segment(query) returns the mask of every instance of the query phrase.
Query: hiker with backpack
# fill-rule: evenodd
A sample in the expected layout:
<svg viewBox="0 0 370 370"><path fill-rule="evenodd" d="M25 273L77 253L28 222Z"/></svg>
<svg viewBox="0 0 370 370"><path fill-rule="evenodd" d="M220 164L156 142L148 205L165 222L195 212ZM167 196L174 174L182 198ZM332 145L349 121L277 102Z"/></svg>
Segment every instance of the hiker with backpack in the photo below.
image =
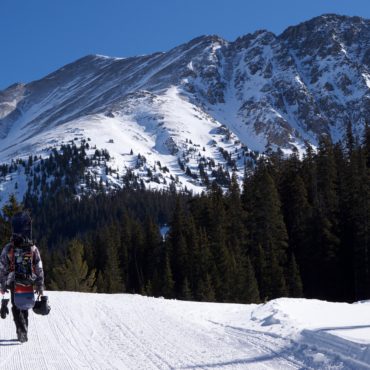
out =
<svg viewBox="0 0 370 370"><path fill-rule="evenodd" d="M10 289L13 316L16 327L17 339L22 343L28 340L27 334L28 330L28 310L34 307L35 302L34 291L40 296L43 296L44 284L44 276L42 263L39 251L32 241L32 221L30 215L26 212L19 212L12 217L12 234L10 242L4 247L0 257L0 288L2 296ZM1 308L1 317L6 316L6 307ZM3 300L6 306L7 302Z"/></svg>

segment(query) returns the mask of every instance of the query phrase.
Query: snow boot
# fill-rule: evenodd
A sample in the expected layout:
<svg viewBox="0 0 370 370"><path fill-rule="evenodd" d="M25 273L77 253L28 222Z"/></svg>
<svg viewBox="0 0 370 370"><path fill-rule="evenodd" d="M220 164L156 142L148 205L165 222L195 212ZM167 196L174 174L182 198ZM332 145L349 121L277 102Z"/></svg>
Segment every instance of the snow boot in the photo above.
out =
<svg viewBox="0 0 370 370"><path fill-rule="evenodd" d="M19 342L23 343L28 341L27 332L25 332L19 329L17 329L17 338Z"/></svg>

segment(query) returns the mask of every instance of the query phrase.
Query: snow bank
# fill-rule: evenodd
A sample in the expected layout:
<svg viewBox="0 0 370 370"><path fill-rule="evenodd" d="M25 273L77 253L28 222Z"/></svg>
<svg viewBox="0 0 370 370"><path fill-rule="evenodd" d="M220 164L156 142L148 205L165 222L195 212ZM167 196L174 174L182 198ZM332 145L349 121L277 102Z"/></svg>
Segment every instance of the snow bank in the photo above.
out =
<svg viewBox="0 0 370 370"><path fill-rule="evenodd" d="M251 314L251 319L255 325L259 326L268 332L284 337L291 337L300 346L296 350L297 355L300 351L306 358L310 357L315 362L326 363L328 357L340 359L344 368L359 369L370 369L370 301L359 302L354 304L329 302L316 300L282 298L257 307Z"/></svg>

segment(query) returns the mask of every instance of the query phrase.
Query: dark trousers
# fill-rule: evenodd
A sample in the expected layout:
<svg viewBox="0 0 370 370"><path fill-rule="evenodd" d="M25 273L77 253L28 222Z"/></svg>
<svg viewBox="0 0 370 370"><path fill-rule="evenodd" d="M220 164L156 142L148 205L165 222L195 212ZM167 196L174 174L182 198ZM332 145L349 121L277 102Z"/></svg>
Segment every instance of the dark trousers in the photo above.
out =
<svg viewBox="0 0 370 370"><path fill-rule="evenodd" d="M13 317L16 327L17 333L20 332L27 333L28 327L28 310L21 310L17 308L14 302L14 290L11 290L11 297L12 309Z"/></svg>

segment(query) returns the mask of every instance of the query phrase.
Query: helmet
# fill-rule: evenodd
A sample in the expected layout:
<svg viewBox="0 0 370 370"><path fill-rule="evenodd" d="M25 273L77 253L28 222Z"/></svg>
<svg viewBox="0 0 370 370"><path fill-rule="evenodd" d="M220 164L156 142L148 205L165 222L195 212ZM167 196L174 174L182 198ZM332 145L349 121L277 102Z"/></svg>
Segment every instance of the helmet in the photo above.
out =
<svg viewBox="0 0 370 370"><path fill-rule="evenodd" d="M24 212L19 212L14 215L12 219L12 232L14 236L20 237L26 240L31 240L32 238L32 221L30 216L28 212L22 211Z"/></svg>

